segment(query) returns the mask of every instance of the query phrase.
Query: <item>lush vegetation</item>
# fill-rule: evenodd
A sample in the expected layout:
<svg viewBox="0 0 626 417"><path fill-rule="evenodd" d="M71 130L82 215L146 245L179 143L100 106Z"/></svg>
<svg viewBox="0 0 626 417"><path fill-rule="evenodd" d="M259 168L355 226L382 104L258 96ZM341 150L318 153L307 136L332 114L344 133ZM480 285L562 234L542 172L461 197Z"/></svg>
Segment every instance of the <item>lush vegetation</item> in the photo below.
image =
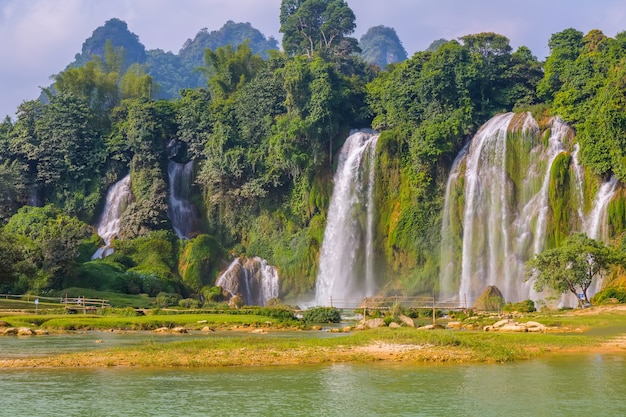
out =
<svg viewBox="0 0 626 417"><path fill-rule="evenodd" d="M217 32L202 31L176 54L146 50L122 21L112 19L96 30L72 65L53 77L53 85L42 92L41 100L27 101L18 107L17 120L4 119L0 128L0 292L50 292L71 286L162 297L164 303L223 301L214 281L230 255L261 256L280 269L281 297L293 297L312 292L332 187L332 174L337 152L351 128L372 127L382 132L378 145L376 203L378 215L375 247L382 293L411 295L438 289L440 224L445 180L453 159L469 136L497 112L535 108L564 117L576 127L583 163L597 174L626 180L626 141L624 69L626 38L622 33L612 39L595 30L584 36L572 28L551 36L551 53L543 66L525 46L513 51L506 37L493 33L472 34L453 41L438 40L428 49L405 61L393 28L374 28L358 42L353 37L355 17L345 0L283 0L279 11L284 53L249 25L229 22ZM194 162L192 201L202 216L187 240L177 239L168 216L168 161ZM89 257L102 242L93 229L103 208L107 188L130 172L133 198L120 220L121 230L111 244L116 253L100 261ZM609 207L611 227L617 242L626 222L623 191ZM555 215L550 246L559 246L569 233L567 217ZM566 185L570 155L563 154L553 169L553 180ZM567 190L554 186L549 197L553 211L560 213ZM377 55L394 45L400 63L378 62Z"/></svg>

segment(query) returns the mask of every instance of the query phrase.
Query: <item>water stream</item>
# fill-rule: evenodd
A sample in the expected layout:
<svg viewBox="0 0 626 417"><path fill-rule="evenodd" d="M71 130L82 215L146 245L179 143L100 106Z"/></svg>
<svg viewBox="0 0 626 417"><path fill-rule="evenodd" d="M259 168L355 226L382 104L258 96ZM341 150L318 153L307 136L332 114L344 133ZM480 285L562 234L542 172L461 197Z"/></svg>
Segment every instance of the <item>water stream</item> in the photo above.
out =
<svg viewBox="0 0 626 417"><path fill-rule="evenodd" d="M375 210L374 203L375 173L374 164L378 135L370 131L359 131L351 134L346 140L340 152L337 169L334 178L334 188L329 207L327 223L322 244L319 263L319 272L316 283L316 305L330 305L331 298L340 299L370 296L377 291L374 266L374 222Z"/></svg>
<svg viewBox="0 0 626 417"><path fill-rule="evenodd" d="M101 247L92 255L92 259L101 258L113 253L113 249L109 246L112 240L120 231L120 219L123 213L128 206L134 199L131 188L130 175L126 176L111 186L107 194L105 206L97 228L98 235L104 240L105 246Z"/></svg>

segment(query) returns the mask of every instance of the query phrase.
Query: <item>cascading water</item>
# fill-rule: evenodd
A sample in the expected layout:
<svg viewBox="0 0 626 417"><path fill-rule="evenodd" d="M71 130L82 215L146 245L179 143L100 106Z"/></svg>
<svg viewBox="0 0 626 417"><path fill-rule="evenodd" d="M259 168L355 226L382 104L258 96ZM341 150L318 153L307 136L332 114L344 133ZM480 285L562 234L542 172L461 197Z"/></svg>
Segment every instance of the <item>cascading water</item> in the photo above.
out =
<svg viewBox="0 0 626 417"><path fill-rule="evenodd" d="M337 299L371 296L376 290L373 241L374 237L374 201L375 173L374 164L378 135L370 131L359 131L351 134L346 140L340 152L337 170L334 176L334 188L330 203L327 222L320 255L319 271L316 283L316 305L329 305L332 298Z"/></svg>
<svg viewBox="0 0 626 417"><path fill-rule="evenodd" d="M546 147L538 136L539 128L530 114L517 115L508 113L494 117L481 128L472 141L466 155L461 154L453 167L447 188L442 228L441 271L440 281L442 294L450 296L458 288L458 299L462 304L471 305L487 286L494 285L500 289L506 299L514 301L534 296L531 283L524 282L525 262L533 255L543 250L546 238L546 227L549 211L549 188L551 167L557 156L565 150L564 140L571 130L558 118L551 120L549 140ZM453 228L450 221L456 217L457 226ZM511 155L517 155L517 160L511 160ZM459 182L464 184L460 192Z"/></svg>
<svg viewBox="0 0 626 417"><path fill-rule="evenodd" d="M111 186L107 193L106 202L97 230L98 234L105 242L105 246L100 248L92 255L92 259L101 258L111 254L113 250L110 246L111 240L120 232L120 219L122 214L127 207L133 200L133 196L130 184L130 176L129 174Z"/></svg>
<svg viewBox="0 0 626 417"><path fill-rule="evenodd" d="M609 241L608 222L608 206L616 191L618 182L615 176L612 176L609 181L603 184L598 191L594 200L592 211L583 223L584 231L590 238L606 243ZM592 283L590 290L591 295L597 293L601 288L601 281L596 279Z"/></svg>
<svg viewBox="0 0 626 417"><path fill-rule="evenodd" d="M250 306L255 305L264 306L270 299L279 297L279 278L276 268L268 264L267 261L259 257L255 257L250 259L244 258L236 258L230 265L227 270L218 277L216 285L221 287L233 296L240 295L245 301L246 305Z"/></svg>
<svg viewBox="0 0 626 417"><path fill-rule="evenodd" d="M168 163L169 197L169 207L168 214L174 230L179 238L189 238L193 232L198 231L199 219L199 214L196 208L190 201L193 181L194 162L190 161L186 163L178 163L171 159Z"/></svg>

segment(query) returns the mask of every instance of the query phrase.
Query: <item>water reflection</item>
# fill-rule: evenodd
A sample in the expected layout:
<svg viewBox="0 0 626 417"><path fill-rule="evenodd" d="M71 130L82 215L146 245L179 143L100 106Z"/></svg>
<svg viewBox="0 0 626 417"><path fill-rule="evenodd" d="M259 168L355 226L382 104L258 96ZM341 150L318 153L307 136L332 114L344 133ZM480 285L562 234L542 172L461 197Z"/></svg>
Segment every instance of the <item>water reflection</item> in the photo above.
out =
<svg viewBox="0 0 626 417"><path fill-rule="evenodd" d="M194 369L101 368L97 369L0 369L0 391L3 395L2 415L21 416L268 416L497 416L617 416L626 414L624 379L626 363L622 355L586 355L501 365L379 365L339 364L324 366Z"/></svg>

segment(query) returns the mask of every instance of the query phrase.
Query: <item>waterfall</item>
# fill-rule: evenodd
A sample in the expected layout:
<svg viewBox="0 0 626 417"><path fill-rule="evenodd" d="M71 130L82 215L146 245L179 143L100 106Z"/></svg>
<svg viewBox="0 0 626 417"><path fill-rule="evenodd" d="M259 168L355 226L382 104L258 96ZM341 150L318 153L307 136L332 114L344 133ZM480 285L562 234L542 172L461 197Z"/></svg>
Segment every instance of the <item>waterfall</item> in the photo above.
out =
<svg viewBox="0 0 626 417"><path fill-rule="evenodd" d="M550 135L545 145L539 136L539 127L530 114L505 113L494 117L483 126L471 141L469 148L462 150L454 163L447 183L442 225L442 235L440 284L443 296L452 296L457 287L459 302L470 306L488 285L494 285L499 288L507 300L515 301L535 296L531 283L524 281L526 260L544 249L549 211L549 190L551 166L559 154L565 151L564 141L571 129L559 119L554 117L550 124Z"/></svg>
<svg viewBox="0 0 626 417"><path fill-rule="evenodd" d="M218 277L216 285L221 287L233 296L238 295L242 297L248 306L255 305L264 306L270 299L279 297L279 280L278 273L275 267L268 265L267 261L259 257L252 258L236 258L230 265L227 270Z"/></svg>
<svg viewBox="0 0 626 417"><path fill-rule="evenodd" d="M120 217L129 204L133 201L133 195L130 186L130 175L127 175L112 186L107 193L105 206L97 228L97 233L105 242L105 246L100 248L93 254L91 259L102 258L112 253L113 249L109 246L112 240L120 232Z"/></svg>
<svg viewBox="0 0 626 417"><path fill-rule="evenodd" d="M450 299L454 297L456 292L454 280L454 277L460 275L459 263L457 254L460 252L460 245L458 241L459 231L453 230L453 226L461 223L454 220L459 216L458 207L453 207L452 201L458 201L458 198L452 198L453 193L461 192L460 187L456 187L467 152L470 147L468 142L454 160L446 185L446 190L442 220L441 243L440 257L441 273L440 285L441 297L445 299Z"/></svg>
<svg viewBox="0 0 626 417"><path fill-rule="evenodd" d="M169 207L168 214L174 230L179 238L189 238L192 233L198 231L198 227L200 223L200 217L197 210L190 200L191 196L191 189L193 182L194 161L190 161L186 163L178 163L171 159L168 163L169 199Z"/></svg>
<svg viewBox="0 0 626 417"><path fill-rule="evenodd" d="M331 301L331 297L335 299L370 296L376 292L376 283L374 271L374 204L375 170L374 164L378 135L370 131L358 131L351 134L346 140L339 154L338 165L334 178L334 188L329 207L327 223L321 249L318 275L316 285L316 305L328 305Z"/></svg>
<svg viewBox="0 0 626 417"><path fill-rule="evenodd" d="M588 237L607 243L609 242L608 229L607 208L617 189L618 182L615 176L612 176L609 181L603 184L598 191L593 203L592 210L586 218L583 224L584 231Z"/></svg>
<svg viewBox="0 0 626 417"><path fill-rule="evenodd" d="M609 240L608 221L608 205L613 197L616 190L618 182L615 176L612 176L609 181L603 184L598 191L594 200L593 209L583 223L584 231L588 237L602 242L606 244ZM595 280L590 287L590 294L594 294L601 290L601 280Z"/></svg>

